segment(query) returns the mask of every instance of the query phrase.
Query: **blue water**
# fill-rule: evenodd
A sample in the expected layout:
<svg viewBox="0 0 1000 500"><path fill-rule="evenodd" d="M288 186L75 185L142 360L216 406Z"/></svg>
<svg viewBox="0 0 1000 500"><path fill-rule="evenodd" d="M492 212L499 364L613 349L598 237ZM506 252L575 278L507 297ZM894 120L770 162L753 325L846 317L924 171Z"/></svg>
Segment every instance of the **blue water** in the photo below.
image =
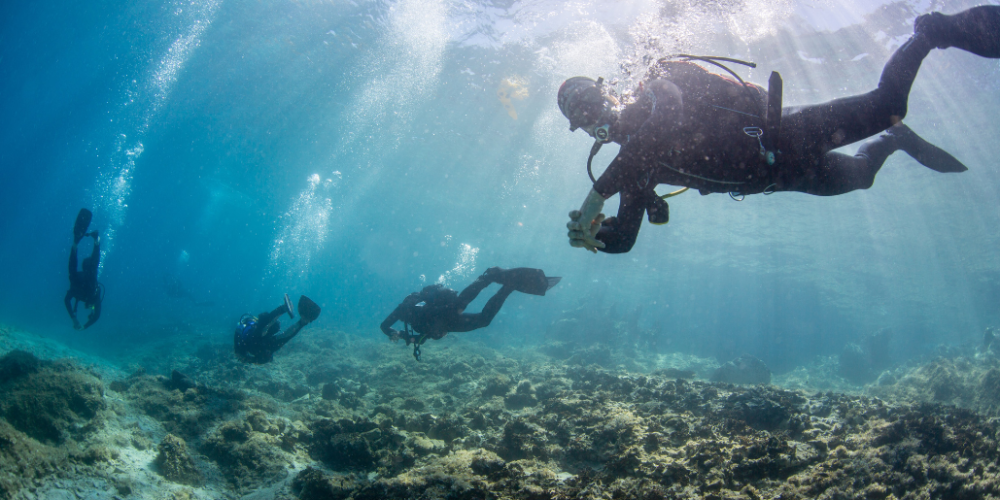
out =
<svg viewBox="0 0 1000 500"><path fill-rule="evenodd" d="M566 244L566 213L579 206L590 187L584 167L591 140L581 132L571 134L555 103L556 88L571 75L603 76L625 90L641 77L649 56L682 51L753 59L758 70L738 69L746 80L764 84L771 69L784 74L786 105L812 103L871 90L888 55L911 31L915 15L937 8L953 13L973 3L731 2L459 2L430 0L297 2L195 0L182 2L9 2L0 7L0 263L0 321L95 352L121 349L198 324L227 340L240 313L277 307L283 292L309 295L324 308L313 336L332 329L378 338L378 324L407 293L439 280L459 290L491 265L539 267L564 281L546 297L512 296L490 328L465 335L493 344L539 345L553 321L570 316L594 325L633 318L661 349L729 359L747 351L780 372L830 354L880 328L893 329L893 356L898 362L932 353L939 346L977 342L985 327L1000 324L1000 141L1000 65L956 50L936 51L926 60L911 95L907 124L924 137L952 152L971 168L961 175L938 175L898 152L887 162L872 189L832 198L783 193L736 202L724 195L685 194L672 200L668 226L644 225L634 250L624 255L593 255ZM100 280L108 289L102 319L89 331L75 332L62 306L73 220L81 206L94 210L93 226L106 236ZM524 93L511 117L495 94L504 80L516 82ZM163 283L174 278L210 307L167 295ZM594 162L599 172L618 149L607 146Z"/></svg>

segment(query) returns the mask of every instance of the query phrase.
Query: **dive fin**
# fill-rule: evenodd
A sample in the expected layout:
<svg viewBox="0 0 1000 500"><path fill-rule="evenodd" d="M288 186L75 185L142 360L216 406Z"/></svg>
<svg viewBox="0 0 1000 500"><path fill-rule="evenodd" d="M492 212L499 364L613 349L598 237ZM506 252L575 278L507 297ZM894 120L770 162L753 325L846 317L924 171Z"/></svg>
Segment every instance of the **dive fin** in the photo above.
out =
<svg viewBox="0 0 1000 500"><path fill-rule="evenodd" d="M922 165L938 172L947 173L957 173L967 171L967 167L946 151L932 144L920 137L907 126L901 123L890 128L887 132L898 140L899 147Z"/></svg>
<svg viewBox="0 0 1000 500"><path fill-rule="evenodd" d="M556 284L560 278L552 278L547 278L541 269L525 268L515 268L503 271L494 281L502 285L511 287L520 292L535 295L544 296L546 291ZM555 283L549 280L556 279Z"/></svg>
<svg viewBox="0 0 1000 500"><path fill-rule="evenodd" d="M87 233L87 230L92 219L92 212L85 208L81 208L76 219L73 232L74 232L74 242L78 244Z"/></svg>
<svg viewBox="0 0 1000 500"><path fill-rule="evenodd" d="M561 280L563 278L559 277L546 277L547 282L547 286L546 291L552 288L558 284Z"/></svg>
<svg viewBox="0 0 1000 500"><path fill-rule="evenodd" d="M321 311L320 307L313 301L302 294L298 302L298 312L300 316L300 320L306 323L310 323L316 319L317 319Z"/></svg>

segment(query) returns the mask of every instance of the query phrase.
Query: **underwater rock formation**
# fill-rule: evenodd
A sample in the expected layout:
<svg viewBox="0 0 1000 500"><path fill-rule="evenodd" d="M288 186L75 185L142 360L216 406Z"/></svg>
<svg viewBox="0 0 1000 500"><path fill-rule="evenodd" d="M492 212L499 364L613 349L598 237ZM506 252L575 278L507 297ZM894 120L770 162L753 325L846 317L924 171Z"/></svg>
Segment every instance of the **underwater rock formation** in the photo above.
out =
<svg viewBox="0 0 1000 500"><path fill-rule="evenodd" d="M56 449L42 444L28 437L23 433L15 429L4 420L0 420L0 500L10 499L21 490L32 485L37 481L46 476L55 472L61 463L65 462L66 454Z"/></svg>
<svg viewBox="0 0 1000 500"><path fill-rule="evenodd" d="M718 368L712 373L711 378L712 382L721 382L746 385L769 384L771 380L771 372L764 362L757 358L748 354L744 354L737 358L724 364Z"/></svg>
<svg viewBox="0 0 1000 500"><path fill-rule="evenodd" d="M654 377L618 375L587 368L564 371L574 387L533 406L530 412L515 414L495 397L470 408L455 422L460 432L447 448L427 454L394 470L380 465L380 459L400 450L397 431L385 421L381 427L364 419L327 422L331 430L314 432L319 443L331 443L323 462L338 472L307 469L296 475L294 488L301 499L336 498L372 499L433 498L514 498L518 499L597 498L862 498L957 497L982 498L999 493L995 460L998 428L978 415L940 406L894 407L876 399L829 394L811 396L767 387L743 389ZM415 419L407 412L384 409L376 410L397 425L405 422L415 430L434 421Z"/></svg>
<svg viewBox="0 0 1000 500"><path fill-rule="evenodd" d="M1000 428L995 420L941 402L976 404L1000 393L1000 367L995 360L943 360L892 372L897 377L878 387L888 399L831 392L791 391L768 385L744 386L690 379L709 372L715 362L653 353L634 362L658 367L648 373L557 361L529 349L499 352L446 340L434 345L419 364L406 351L348 336L329 333L305 338L281 352L268 367L246 367L226 358L209 364L189 355L161 362L162 375L136 374L113 381L103 415L112 415L102 432L84 433L78 447L70 438L58 447L39 442L0 420L0 500L43 482L56 499L67 488L62 477L84 486L96 480L108 491L93 498L235 498L241 496L310 500L329 499L611 499L1000 498L997 448ZM17 374L5 384L39 375L59 364L17 355L0 367ZM743 360L753 374L763 372L754 362ZM76 496L89 499L89 490L78 490Z"/></svg>
<svg viewBox="0 0 1000 500"><path fill-rule="evenodd" d="M43 443L57 445L70 438L78 438L95 428L100 423L94 421L100 411L105 407L102 382L92 375L79 371L72 363L63 361L51 362L39 360L29 353L21 351L13 351L0 359L0 416L16 429Z"/></svg>
<svg viewBox="0 0 1000 500"><path fill-rule="evenodd" d="M162 376L151 376L141 370L126 379L112 382L109 387L120 394L147 415L161 422L167 432L185 439L198 438L210 427L241 408L245 396L238 392L215 389L194 384L184 375L169 378Z"/></svg>
<svg viewBox="0 0 1000 500"><path fill-rule="evenodd" d="M988 416L1000 416L1000 360L989 356L979 359L959 356L951 358L940 357L921 365L910 367L902 367L881 377L878 384L866 387L866 392L882 398L910 403L931 403L948 404L967 409L971 409Z"/></svg>
<svg viewBox="0 0 1000 500"><path fill-rule="evenodd" d="M174 482L191 485L197 485L202 483L203 479L188 452L186 441L169 433L161 442L158 448L158 454L155 462L162 476Z"/></svg>
<svg viewBox="0 0 1000 500"><path fill-rule="evenodd" d="M287 421L280 419L270 420L262 413L254 412L245 420L233 420L225 422L206 438L201 447L206 456L214 460L225 474L226 479L238 491L248 491L259 486L282 480L286 475L292 459L280 449L285 429L293 430Z"/></svg>

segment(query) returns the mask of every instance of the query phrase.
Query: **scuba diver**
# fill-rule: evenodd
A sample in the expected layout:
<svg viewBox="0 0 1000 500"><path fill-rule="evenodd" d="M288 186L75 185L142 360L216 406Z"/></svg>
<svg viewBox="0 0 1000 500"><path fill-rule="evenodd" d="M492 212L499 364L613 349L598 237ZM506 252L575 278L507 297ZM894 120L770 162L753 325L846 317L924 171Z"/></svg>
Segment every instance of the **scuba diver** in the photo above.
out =
<svg viewBox="0 0 1000 500"><path fill-rule="evenodd" d="M916 17L914 34L893 53L883 70L877 89L867 93L814 105L781 108L781 76L772 72L768 90L745 82L720 62L754 64L722 57L680 55L660 60L632 94L635 100L621 110L617 100L606 91L602 81L579 76L566 80L558 91L558 106L569 120L571 132L579 127L595 138L587 168L603 143L620 143L620 152L600 177L595 182L581 208L570 212L569 244L595 252L625 253L633 246L645 212L651 223L665 224L670 218L666 198L693 187L703 194L728 193L737 201L749 194L795 191L827 197L870 187L887 157L901 149L921 164L939 172L961 172L968 169L948 153L924 140L901 122L907 111L908 95L922 61L933 48L959 48L986 58L1000 59L1000 5L978 6L951 16L936 12ZM607 218L601 212L605 200L616 194L621 194L618 216ZM854 156L832 150L881 134L863 144ZM735 80L708 71L691 61L699 61L725 68ZM653 190L659 183L685 187L661 197Z"/></svg>
<svg viewBox="0 0 1000 500"><path fill-rule="evenodd" d="M560 281L560 277L546 277L542 270L527 268L502 269L498 267L491 267L460 293L439 284L424 287L422 291L408 295L381 324L380 329L394 342L401 338L405 340L407 345L413 344L413 355L418 362L421 356L420 346L428 339L441 339L450 332L467 332L488 326L499 311L507 297L514 291L542 296ZM494 282L503 286L488 300L480 313L464 313L465 308L477 297L480 292ZM398 321L405 323L402 332L391 327Z"/></svg>
<svg viewBox="0 0 1000 500"><path fill-rule="evenodd" d="M100 262L100 237L98 231L87 232L93 214L87 208L82 208L79 212L74 227L74 242L71 248L68 264L70 287L64 298L64 304L73 322L74 328L78 330L88 329L100 318L102 302L104 297L104 286L97 281L98 270ZM82 269L78 271L78 258L77 251L78 245L84 236L91 236L93 240L93 248L90 256L84 259L81 264ZM77 307L82 300L86 308L91 310L87 321L82 327L76 316Z"/></svg>
<svg viewBox="0 0 1000 500"><path fill-rule="evenodd" d="M294 337L302 328L316 319L321 311L320 306L304 295L300 296L297 306L300 319L285 331L281 333L278 317L286 313L293 319L292 306L289 296L285 293L283 304L272 311L262 313L255 317L249 314L244 314L241 318L234 333L234 351L237 358L244 363L263 364L272 361L274 353Z"/></svg>
<svg viewBox="0 0 1000 500"><path fill-rule="evenodd" d="M185 299L190 300L193 305L200 307L209 307L215 305L215 302L210 300L203 301L198 299L194 294L187 289L177 276L166 274L164 276L164 290L167 296L176 299Z"/></svg>

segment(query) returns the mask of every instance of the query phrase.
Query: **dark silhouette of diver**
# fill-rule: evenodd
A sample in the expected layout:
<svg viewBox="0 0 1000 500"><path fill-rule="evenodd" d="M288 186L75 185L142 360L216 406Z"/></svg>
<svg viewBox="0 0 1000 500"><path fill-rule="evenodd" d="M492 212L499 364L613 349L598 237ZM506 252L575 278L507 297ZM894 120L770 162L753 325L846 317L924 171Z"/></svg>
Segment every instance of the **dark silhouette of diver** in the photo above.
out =
<svg viewBox="0 0 1000 500"><path fill-rule="evenodd" d="M64 304L72 320L75 329L82 330L90 327L98 320L101 314L102 303L104 296L104 286L97 281L98 270L100 262L100 237L98 231L87 232L93 214L88 209L84 208L79 211L74 227L74 239L69 258L68 266L70 287L64 298ZM93 240L93 247L91 255L82 261L81 270L78 270L78 245L84 236L91 236ZM86 308L91 309L87 322L81 326L76 316L77 307L82 300Z"/></svg>
<svg viewBox="0 0 1000 500"><path fill-rule="evenodd" d="M278 317L286 313L293 319L292 306L289 297L285 293L283 304L272 311L262 313L255 317L246 313L240 320L234 333L234 349L236 357L242 362L257 364L264 364L272 361L274 353L294 337L302 328L316 319L321 311L317 304L304 295L300 296L297 306L300 320L281 333Z"/></svg>
<svg viewBox="0 0 1000 500"><path fill-rule="evenodd" d="M195 306L204 307L214 306L214 301L208 300L204 301L200 300L191 292L183 284L178 277L168 274L164 274L164 290L167 296L176 299L189 299Z"/></svg>
<svg viewBox="0 0 1000 500"><path fill-rule="evenodd" d="M670 219L666 198L684 190L660 196L653 190L659 183L697 189L703 194L728 193L738 200L749 194L795 191L826 197L869 188L883 163L894 151L903 150L926 167L941 172L961 172L968 169L951 155L924 140L900 122L907 113L908 95L921 63L932 49L955 47L988 58L1000 58L1000 6L977 6L954 15L931 13L916 18L914 34L894 52L885 65L877 88L868 93L813 105L781 108L781 76L772 72L769 91L745 82L720 62L752 64L721 57L681 55L682 61L662 59L632 94L635 100L618 112L617 101L604 90L603 81L577 76L564 82L558 92L558 106L570 122L570 130L582 128L595 139L587 169L601 145L611 141L621 145L620 152L594 185L580 209L570 212L569 237L571 246L620 254L631 250L641 225L644 211L651 223L664 224ZM601 212L605 199L621 193L618 216L605 219ZM730 72L734 80L707 71L690 60L717 65ZM862 144L854 156L832 151L836 149L884 133Z"/></svg>
<svg viewBox="0 0 1000 500"><path fill-rule="evenodd" d="M488 326L499 311L507 297L515 291L542 296L560 281L560 277L546 277L542 270L527 268L502 269L498 267L491 267L460 293L439 284L429 286L407 296L381 324L380 329L393 341L403 338L407 345L414 344L413 356L420 362L420 347L428 338L439 339L451 332L467 332ZM492 283L499 283L502 287L487 302L480 313L464 313L465 308L477 297L480 292ZM404 322L404 331L396 330L391 327L398 321Z"/></svg>

